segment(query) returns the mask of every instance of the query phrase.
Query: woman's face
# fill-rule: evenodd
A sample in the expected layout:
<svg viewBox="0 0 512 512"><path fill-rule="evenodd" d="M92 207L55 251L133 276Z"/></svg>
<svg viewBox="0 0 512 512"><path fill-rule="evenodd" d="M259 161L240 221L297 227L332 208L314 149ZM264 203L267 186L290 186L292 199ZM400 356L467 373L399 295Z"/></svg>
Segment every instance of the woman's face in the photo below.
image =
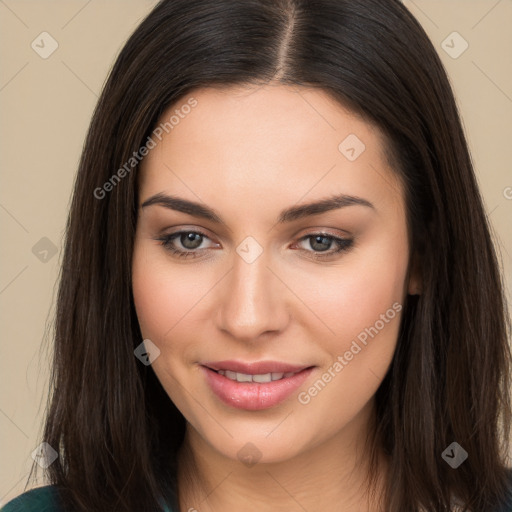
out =
<svg viewBox="0 0 512 512"><path fill-rule="evenodd" d="M133 293L142 335L161 350L152 367L166 391L188 421L196 438L219 454L232 459L274 462L287 460L333 438L364 430L373 403L372 398L385 375L394 353L405 294L416 291L416 277L407 278L409 252L403 191L385 158L381 135L373 126L357 118L320 90L269 85L259 88L201 89L164 113L162 123L175 116L144 159L139 178L139 212L133 263Z"/></svg>

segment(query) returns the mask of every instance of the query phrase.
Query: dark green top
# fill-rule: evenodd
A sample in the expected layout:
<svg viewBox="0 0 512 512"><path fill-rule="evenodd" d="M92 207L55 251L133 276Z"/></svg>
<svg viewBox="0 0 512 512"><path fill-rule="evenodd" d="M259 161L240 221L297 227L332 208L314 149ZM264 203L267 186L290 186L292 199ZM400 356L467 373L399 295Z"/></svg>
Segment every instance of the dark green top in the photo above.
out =
<svg viewBox="0 0 512 512"><path fill-rule="evenodd" d="M54 486L49 486L40 487L26 492L11 501L2 508L0 512L66 512L59 506L57 493ZM511 481L509 502L505 507L493 512L512 512L512 479ZM174 508L165 508L165 512L179 512L178 507L174 504Z"/></svg>
<svg viewBox="0 0 512 512"><path fill-rule="evenodd" d="M57 489L54 486L49 485L30 490L22 494L8 503L0 509L0 512L66 512L59 504ZM175 503L173 506L164 508L165 512L179 512L179 509Z"/></svg>

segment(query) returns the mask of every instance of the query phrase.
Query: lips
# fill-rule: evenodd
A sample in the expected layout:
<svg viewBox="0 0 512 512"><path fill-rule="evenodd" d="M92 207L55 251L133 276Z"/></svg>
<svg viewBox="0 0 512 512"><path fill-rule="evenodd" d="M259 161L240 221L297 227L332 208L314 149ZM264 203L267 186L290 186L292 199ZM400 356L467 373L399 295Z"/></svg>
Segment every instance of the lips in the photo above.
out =
<svg viewBox="0 0 512 512"><path fill-rule="evenodd" d="M294 365L273 361L267 361L251 363L245 363L238 361L220 361L216 362L208 362L201 366L207 382L211 390L223 403L236 408L250 410L258 410L270 408L286 400L306 380L313 370L312 366Z"/></svg>

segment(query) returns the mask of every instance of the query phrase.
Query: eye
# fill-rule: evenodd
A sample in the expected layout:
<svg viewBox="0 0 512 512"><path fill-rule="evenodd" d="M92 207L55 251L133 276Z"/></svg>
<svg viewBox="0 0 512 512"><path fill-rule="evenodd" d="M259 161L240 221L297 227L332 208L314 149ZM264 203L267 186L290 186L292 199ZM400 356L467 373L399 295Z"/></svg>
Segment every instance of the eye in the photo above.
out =
<svg viewBox="0 0 512 512"><path fill-rule="evenodd" d="M193 258L198 257L209 247L201 247L205 240L209 240L209 237L200 231L190 230L188 231L180 231L156 238L167 251L180 258ZM353 244L353 239L347 239L324 233L312 233L302 237L298 242L299 245L309 239L309 246L312 250L301 248L301 251L309 253L311 257L318 259L324 259L347 250L351 248ZM333 243L335 247L332 249Z"/></svg>
<svg viewBox="0 0 512 512"><path fill-rule="evenodd" d="M160 237L156 238L166 250L170 252L176 256L186 258L186 257L193 258L199 256L198 252L206 249L201 247L204 240L209 238L202 232L190 230L192 231L181 231L168 235L164 235ZM176 242L178 242L183 249L176 247Z"/></svg>
<svg viewBox="0 0 512 512"><path fill-rule="evenodd" d="M311 256L318 259L327 258L347 250L351 248L353 244L353 239L348 239L339 237L325 233L312 233L302 237L299 241L299 243L309 240L308 246L314 250L302 249L301 250L312 253ZM330 249L334 243L335 249Z"/></svg>

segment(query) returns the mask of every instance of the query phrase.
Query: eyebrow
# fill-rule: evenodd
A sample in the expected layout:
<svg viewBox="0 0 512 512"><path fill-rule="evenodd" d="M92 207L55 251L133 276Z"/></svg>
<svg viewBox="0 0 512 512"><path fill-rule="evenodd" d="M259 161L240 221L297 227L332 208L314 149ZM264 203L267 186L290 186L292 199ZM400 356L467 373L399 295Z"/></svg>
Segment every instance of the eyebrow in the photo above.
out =
<svg viewBox="0 0 512 512"><path fill-rule="evenodd" d="M355 196L341 194L321 199L317 201L288 208L282 211L279 216L277 223L280 224L293 221L333 210L356 205L367 207L375 210L374 205L366 199ZM147 199L140 207L143 208L154 205L158 205L173 210L208 220L218 224L227 225L220 216L212 209L202 204L174 196L170 196L162 193L158 193Z"/></svg>

